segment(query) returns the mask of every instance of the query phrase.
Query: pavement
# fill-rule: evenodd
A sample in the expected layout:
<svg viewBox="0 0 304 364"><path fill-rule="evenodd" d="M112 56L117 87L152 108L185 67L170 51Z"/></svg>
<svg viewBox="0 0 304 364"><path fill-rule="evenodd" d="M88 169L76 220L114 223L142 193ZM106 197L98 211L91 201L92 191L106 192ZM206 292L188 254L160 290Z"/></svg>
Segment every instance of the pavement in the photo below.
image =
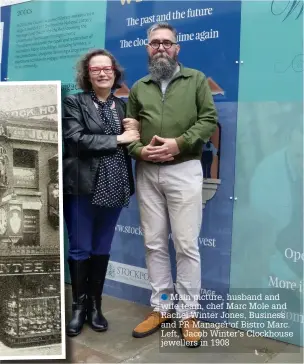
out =
<svg viewBox="0 0 304 364"><path fill-rule="evenodd" d="M264 338L249 338L245 335L243 339L230 339L229 346L202 346L198 348L189 348L182 346L164 346L165 341L180 342L179 337L175 339L164 337L167 332L172 332L172 328L161 330L146 338L137 339L132 337L132 330L150 311L150 307L107 296L103 297L103 312L109 322L109 328L107 332L97 333L91 330L86 324L81 334L73 338L67 338L66 344L67 350L67 360L61 360L29 361L33 363L65 363L69 364L76 363L303 363L303 348L278 341ZM71 317L71 286L66 284L66 321ZM57 346L30 348L38 355L43 355L61 349ZM4 355L6 349L0 342L0 356ZM14 349L14 356L25 349ZM25 363L25 361L12 361L16 363Z"/></svg>

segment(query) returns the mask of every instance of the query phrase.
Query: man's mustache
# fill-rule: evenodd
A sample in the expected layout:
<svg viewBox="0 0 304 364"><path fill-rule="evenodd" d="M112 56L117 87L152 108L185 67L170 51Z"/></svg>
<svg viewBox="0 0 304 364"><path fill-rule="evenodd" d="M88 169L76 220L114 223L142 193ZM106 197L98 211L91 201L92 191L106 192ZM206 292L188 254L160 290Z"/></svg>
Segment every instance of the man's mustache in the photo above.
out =
<svg viewBox="0 0 304 364"><path fill-rule="evenodd" d="M156 56L155 54L153 58L168 58L168 56L166 54L162 53L157 53Z"/></svg>

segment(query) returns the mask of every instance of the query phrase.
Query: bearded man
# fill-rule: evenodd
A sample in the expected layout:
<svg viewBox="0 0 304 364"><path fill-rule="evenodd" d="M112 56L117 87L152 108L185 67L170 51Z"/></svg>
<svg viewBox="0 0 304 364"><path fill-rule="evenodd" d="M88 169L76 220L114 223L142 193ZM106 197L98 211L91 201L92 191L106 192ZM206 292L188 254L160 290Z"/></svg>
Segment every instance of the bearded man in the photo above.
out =
<svg viewBox="0 0 304 364"><path fill-rule="evenodd" d="M200 334L197 323L197 298L200 294L201 284L201 264L198 240L202 222L202 205L203 175L201 163L203 144L207 142L215 130L217 123L217 114L210 89L205 75L200 71L184 67L178 60L180 47L177 43L177 31L167 23L158 23L149 28L147 49L149 60L149 75L137 81L130 91L127 109L128 117L137 119L140 124L140 140L129 145L129 153L136 161L136 173L137 195L146 251L146 261L152 292L150 302L153 310L133 331L132 335L140 339L157 331L163 322L167 321L172 317L171 308L177 308L174 316L179 319L182 336L187 346L199 346ZM175 296L168 246L169 225L171 225L172 236L176 253L177 273L175 288L179 301L177 305L173 304Z"/></svg>

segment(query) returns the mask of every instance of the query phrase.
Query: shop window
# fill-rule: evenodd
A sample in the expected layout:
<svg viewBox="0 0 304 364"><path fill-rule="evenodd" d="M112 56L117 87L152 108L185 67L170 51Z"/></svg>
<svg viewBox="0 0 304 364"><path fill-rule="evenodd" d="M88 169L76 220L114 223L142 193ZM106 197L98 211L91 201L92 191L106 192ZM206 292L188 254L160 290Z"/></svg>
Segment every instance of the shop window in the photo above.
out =
<svg viewBox="0 0 304 364"><path fill-rule="evenodd" d="M28 275L24 274L23 276L13 277L11 276L9 280L5 276L0 283L3 283L2 298L0 303L0 307L2 314L1 329L1 338L8 346L13 347L26 346L34 344L45 345L49 344L49 340L56 338L60 341L61 327L61 311L60 288L60 283L56 276L46 275ZM30 261L21 257L20 262L28 262Z"/></svg>
<svg viewBox="0 0 304 364"><path fill-rule="evenodd" d="M38 152L34 150L18 149L13 149L13 167L14 183L14 187L33 188L37 189L39 187L38 184Z"/></svg>

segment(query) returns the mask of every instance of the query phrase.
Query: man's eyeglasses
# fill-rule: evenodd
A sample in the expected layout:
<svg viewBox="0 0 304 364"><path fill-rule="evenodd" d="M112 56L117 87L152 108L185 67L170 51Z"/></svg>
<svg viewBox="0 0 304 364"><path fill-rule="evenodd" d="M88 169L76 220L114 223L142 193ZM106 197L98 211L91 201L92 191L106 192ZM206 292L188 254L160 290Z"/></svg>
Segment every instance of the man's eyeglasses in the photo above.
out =
<svg viewBox="0 0 304 364"><path fill-rule="evenodd" d="M160 45L164 45L162 46L166 49L169 49L173 46L171 45L178 44L173 42L172 42L168 40L164 40L163 42L157 41L153 41L148 44L154 49L159 49Z"/></svg>
<svg viewBox="0 0 304 364"><path fill-rule="evenodd" d="M106 74L112 74L115 68L116 67L111 66L107 66L105 67L89 67L89 71L90 71L92 75L99 75L101 72L102 71Z"/></svg>

